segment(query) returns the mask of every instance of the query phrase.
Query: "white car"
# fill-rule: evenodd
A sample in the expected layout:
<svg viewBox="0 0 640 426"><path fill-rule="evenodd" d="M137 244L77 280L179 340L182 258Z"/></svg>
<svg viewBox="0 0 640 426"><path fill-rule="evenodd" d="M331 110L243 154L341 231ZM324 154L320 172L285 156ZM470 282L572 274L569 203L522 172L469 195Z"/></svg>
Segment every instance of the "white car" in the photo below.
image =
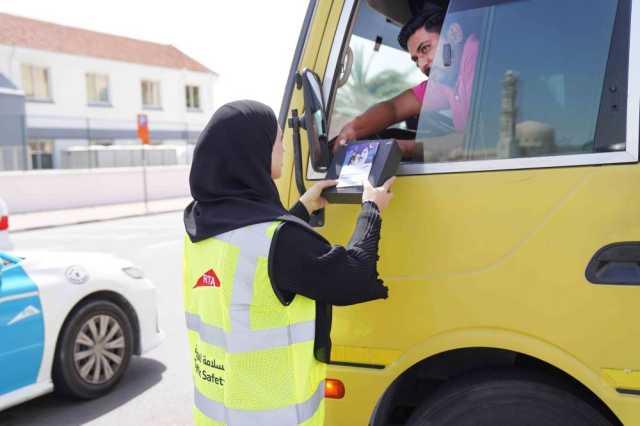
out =
<svg viewBox="0 0 640 426"><path fill-rule="evenodd" d="M132 355L139 355L159 345L164 338L164 332L159 328L155 288L139 268L126 261L110 255L95 253L50 252L0 253L0 410L54 390L74 397L86 399L98 397L112 389L124 374Z"/></svg>
<svg viewBox="0 0 640 426"><path fill-rule="evenodd" d="M5 202L0 197L0 250L12 250L13 246L9 238L9 217L8 208Z"/></svg>

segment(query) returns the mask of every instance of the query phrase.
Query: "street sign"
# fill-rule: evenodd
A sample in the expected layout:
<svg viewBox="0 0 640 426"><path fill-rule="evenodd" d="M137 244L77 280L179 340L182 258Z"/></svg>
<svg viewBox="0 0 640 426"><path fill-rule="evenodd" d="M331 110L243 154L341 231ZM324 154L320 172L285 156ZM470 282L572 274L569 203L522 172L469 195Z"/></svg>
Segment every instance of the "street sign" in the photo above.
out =
<svg viewBox="0 0 640 426"><path fill-rule="evenodd" d="M148 145L150 142L149 132L148 125L148 119L146 114L137 114L137 131L138 137L144 145Z"/></svg>

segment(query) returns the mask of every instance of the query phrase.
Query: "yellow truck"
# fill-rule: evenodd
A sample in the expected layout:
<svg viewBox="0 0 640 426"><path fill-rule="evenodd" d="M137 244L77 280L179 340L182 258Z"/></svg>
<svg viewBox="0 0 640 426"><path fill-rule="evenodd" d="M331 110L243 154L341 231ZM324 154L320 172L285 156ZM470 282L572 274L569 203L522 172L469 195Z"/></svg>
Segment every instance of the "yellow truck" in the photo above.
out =
<svg viewBox="0 0 640 426"><path fill-rule="evenodd" d="M640 4L634 0L432 0L446 11L436 60L431 71L420 115L366 139L412 139L425 148L422 160L403 161L398 168L394 201L384 213L378 269L390 291L387 300L333 309L332 348L328 377L345 387L344 397L326 399L327 425L640 425L640 166L638 162L640 103ZM396 40L401 26L427 2L419 0L311 0L296 50L279 117L286 143L303 142L287 151L283 176L277 183L282 199L292 204L304 186L324 177L326 171L316 161L345 123L378 102L421 84L425 78ZM461 51L448 32L457 22L465 38L476 37L478 49L474 59L472 93L463 129L455 125L455 113L432 87L449 85L455 96ZM316 221L319 231L331 241L348 242L359 206L332 202ZM297 128L304 113L307 131Z"/></svg>

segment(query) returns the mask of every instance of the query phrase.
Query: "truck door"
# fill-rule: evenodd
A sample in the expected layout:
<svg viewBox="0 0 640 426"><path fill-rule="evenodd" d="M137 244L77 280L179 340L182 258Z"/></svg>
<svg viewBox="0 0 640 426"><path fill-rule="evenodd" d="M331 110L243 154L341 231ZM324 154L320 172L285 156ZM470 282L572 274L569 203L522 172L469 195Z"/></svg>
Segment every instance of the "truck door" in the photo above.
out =
<svg viewBox="0 0 640 426"><path fill-rule="evenodd" d="M42 310L37 286L23 270L19 265L20 259L2 255L0 259L2 267L0 271L0 369L0 395L13 391L28 385L36 383L43 353L44 329Z"/></svg>
<svg viewBox="0 0 640 426"><path fill-rule="evenodd" d="M583 291L570 298L589 298L594 290L585 280L584 271L592 255L607 243L640 239L638 191L638 126L640 85L627 77L640 75L638 57L629 57L630 1L608 0L584 4L581 0L481 1L451 0L447 10L434 63L416 130L405 123L397 123L392 137L415 140L421 155L400 165L393 204L384 212L379 270L390 290L389 300L334 310L333 341L342 362L364 364L375 358L376 351L351 351L347 348L379 348L383 365L429 336L446 330L490 325L519 330L568 346L584 328L583 304L555 305L541 316L539 307L551 304L557 291ZM372 6L381 1L346 1L342 14L345 29L335 37L324 80L330 138L337 134L345 123L374 104L417 86L426 79L396 42L399 25ZM332 204L327 208L324 234L332 241L348 241L359 207ZM597 356L599 365L606 365L612 353L603 347ZM462 110L454 105L465 95L468 106Z"/></svg>

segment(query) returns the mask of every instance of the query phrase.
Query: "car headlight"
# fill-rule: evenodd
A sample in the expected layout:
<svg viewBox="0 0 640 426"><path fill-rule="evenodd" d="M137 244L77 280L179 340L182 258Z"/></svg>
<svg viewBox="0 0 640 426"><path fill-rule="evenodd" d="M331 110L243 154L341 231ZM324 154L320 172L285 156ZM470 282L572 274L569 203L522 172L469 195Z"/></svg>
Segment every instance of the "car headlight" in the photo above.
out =
<svg viewBox="0 0 640 426"><path fill-rule="evenodd" d="M128 275L130 277L134 279L143 279L144 277L144 272L140 268L133 266L128 267L122 268L122 271Z"/></svg>

